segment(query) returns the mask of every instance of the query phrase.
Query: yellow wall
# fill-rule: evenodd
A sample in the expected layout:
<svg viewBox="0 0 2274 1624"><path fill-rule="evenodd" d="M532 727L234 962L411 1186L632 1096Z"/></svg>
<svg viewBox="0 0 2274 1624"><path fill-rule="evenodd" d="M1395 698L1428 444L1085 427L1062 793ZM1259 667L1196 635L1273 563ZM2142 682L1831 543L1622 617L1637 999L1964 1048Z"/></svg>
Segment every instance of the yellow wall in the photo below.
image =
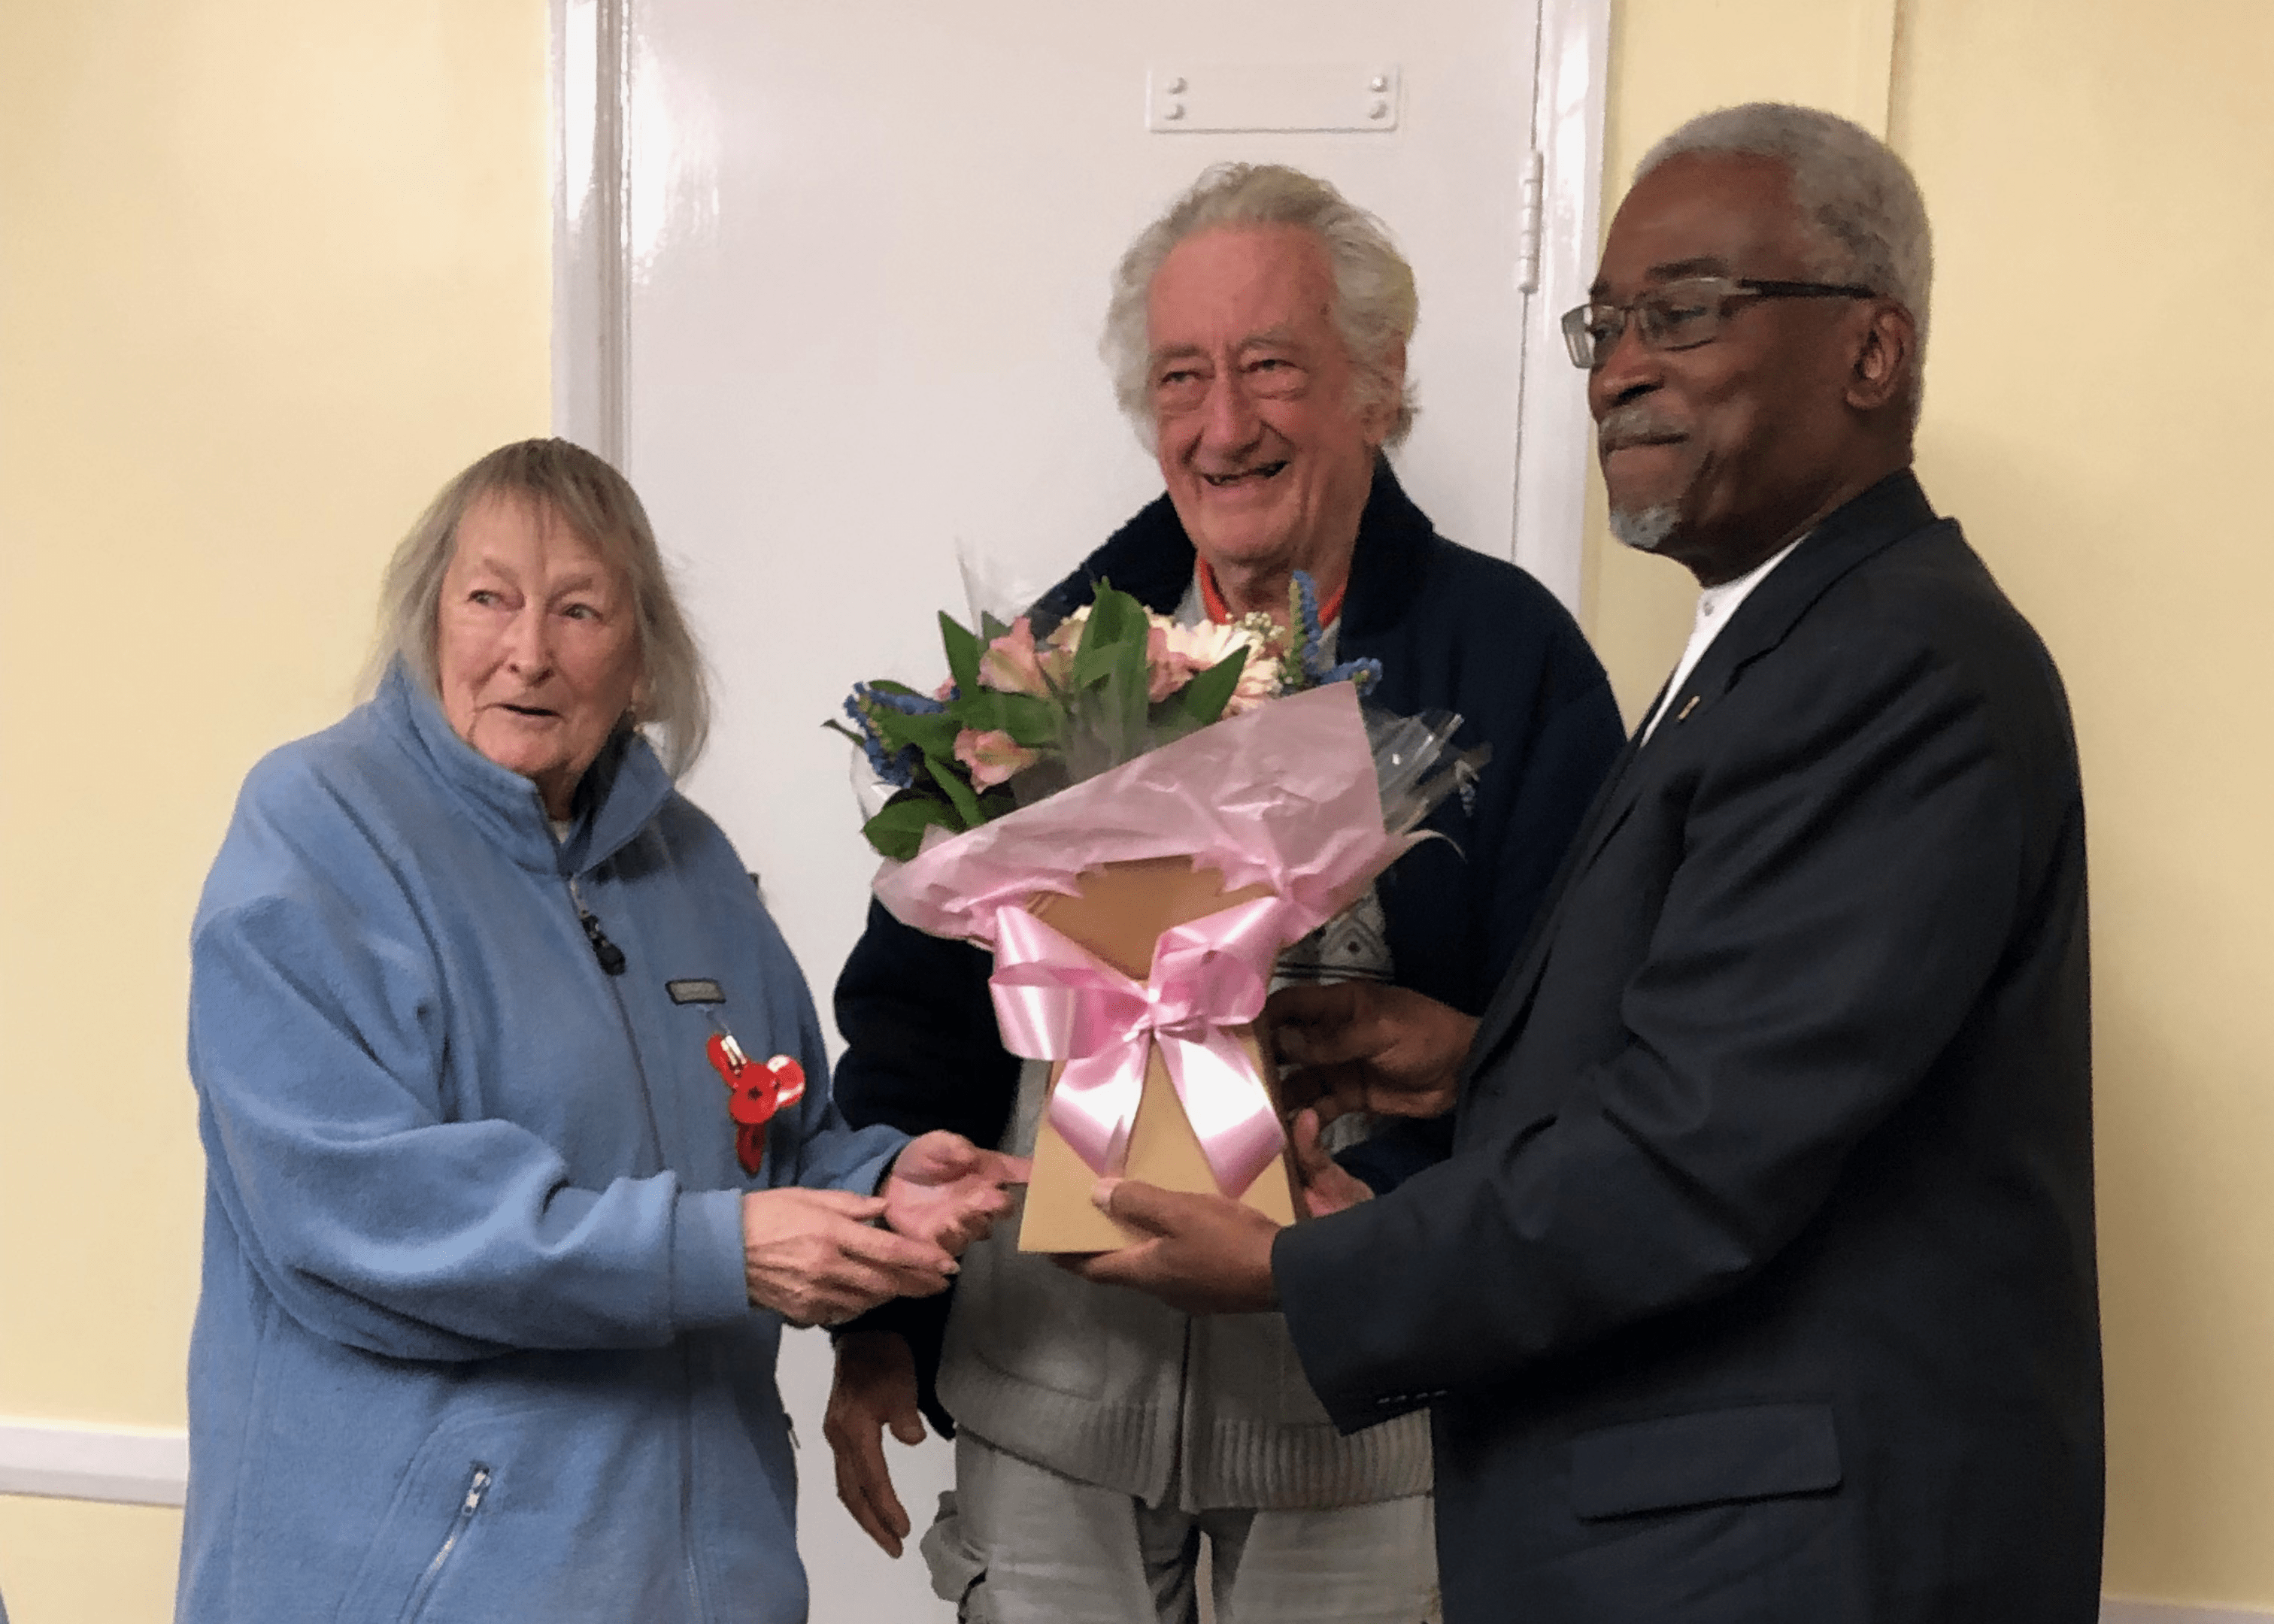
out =
<svg viewBox="0 0 2274 1624"><path fill-rule="evenodd" d="M2274 1066L2261 1013L2274 980L2274 858L2267 840L2274 766L2263 707L2274 564L2255 387L2274 371L2274 334L2252 318L2251 290L2274 260L2274 6L2033 0L1621 0L1615 16L1608 190L1613 201L1646 145L1695 111L1758 97L1808 101L1879 123L1917 171L1937 231L1938 274L1919 470L2045 637L2067 676L2086 767L2092 868L2101 1225L2111 1453L2106 1585L2112 1594L2274 1607ZM1604 536L1597 495L1587 620L1631 714L1656 689L1685 637L1695 590L1676 568L1625 554Z"/></svg>
<svg viewBox="0 0 2274 1624"><path fill-rule="evenodd" d="M378 564L436 485L482 448L547 426L549 298L545 7L534 0L403 0L357 7L285 0L77 1L0 7L0 1417L179 1426L203 1177L182 1052L185 926L243 772L262 750L337 717L368 639ZM180 1518L172 1512L0 1497L0 1586L15 1624L155 1620L169 1616Z"/></svg>

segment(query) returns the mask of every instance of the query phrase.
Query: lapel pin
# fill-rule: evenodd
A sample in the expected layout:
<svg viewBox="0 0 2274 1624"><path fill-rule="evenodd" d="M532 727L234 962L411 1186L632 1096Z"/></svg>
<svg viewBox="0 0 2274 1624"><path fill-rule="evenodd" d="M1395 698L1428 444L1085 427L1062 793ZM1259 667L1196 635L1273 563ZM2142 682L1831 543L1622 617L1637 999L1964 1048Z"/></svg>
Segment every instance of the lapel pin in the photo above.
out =
<svg viewBox="0 0 2274 1624"><path fill-rule="evenodd" d="M1674 718L1676 723L1684 720L1699 702L1700 695L1692 694Z"/></svg>
<svg viewBox="0 0 2274 1624"><path fill-rule="evenodd" d="M713 1033L706 1045L707 1056L729 1090L729 1116L735 1125L738 1162L746 1172L755 1176L762 1169L767 1124L779 1110L794 1104L803 1096L806 1079L802 1066L794 1056L778 1054L762 1064L751 1061L731 1034Z"/></svg>

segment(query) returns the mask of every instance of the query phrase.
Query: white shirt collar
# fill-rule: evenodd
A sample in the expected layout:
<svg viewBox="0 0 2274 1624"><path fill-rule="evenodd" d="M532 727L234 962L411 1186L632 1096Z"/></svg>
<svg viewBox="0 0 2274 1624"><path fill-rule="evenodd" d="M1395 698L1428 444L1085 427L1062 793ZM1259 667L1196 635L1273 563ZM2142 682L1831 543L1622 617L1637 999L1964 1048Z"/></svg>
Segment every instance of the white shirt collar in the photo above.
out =
<svg viewBox="0 0 2274 1624"><path fill-rule="evenodd" d="M1734 616L1743 600L1808 537L1804 534L1742 576L1700 590L1690 640L1644 730L1645 743L1668 705L1672 704L1713 641Z"/></svg>

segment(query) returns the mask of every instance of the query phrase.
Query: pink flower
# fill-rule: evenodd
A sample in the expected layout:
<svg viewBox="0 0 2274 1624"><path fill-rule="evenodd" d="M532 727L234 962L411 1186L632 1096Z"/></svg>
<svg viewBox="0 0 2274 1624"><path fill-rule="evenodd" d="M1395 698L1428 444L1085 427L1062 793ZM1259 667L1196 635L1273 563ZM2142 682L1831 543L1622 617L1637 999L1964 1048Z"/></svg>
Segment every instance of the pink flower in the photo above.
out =
<svg viewBox="0 0 2274 1624"><path fill-rule="evenodd" d="M998 785L1035 763L1038 752L1019 746L1007 732L998 730L978 731L967 728L959 733L954 747L955 757L970 770L975 786L983 789Z"/></svg>
<svg viewBox="0 0 2274 1624"><path fill-rule="evenodd" d="M1046 640L1052 647L1072 650L1076 647L1094 606L1089 604L1083 604L1073 610L1058 623Z"/></svg>
<svg viewBox="0 0 2274 1624"><path fill-rule="evenodd" d="M1188 677L1210 668L1244 648L1247 655L1235 689L1223 713L1227 717L1241 715L1278 695L1283 686L1282 644L1269 626L1254 624L1255 616L1229 626L1205 622L1189 627L1169 625L1164 635L1171 657L1185 663ZM1158 641L1164 634L1156 628L1154 636Z"/></svg>
<svg viewBox="0 0 2274 1624"><path fill-rule="evenodd" d="M1013 621L1005 635L993 640L981 656L979 669L980 682L998 691L1044 696L1050 689L1028 617L1022 615Z"/></svg>
<svg viewBox="0 0 2274 1624"><path fill-rule="evenodd" d="M1173 649L1167 628L1156 623L1148 632L1148 703L1157 703L1186 686L1201 668L1187 656Z"/></svg>
<svg viewBox="0 0 2274 1624"><path fill-rule="evenodd" d="M1252 653L1242 668L1236 688L1226 705L1224 715L1228 718L1244 714L1277 696L1281 689L1282 671L1280 660L1274 657Z"/></svg>

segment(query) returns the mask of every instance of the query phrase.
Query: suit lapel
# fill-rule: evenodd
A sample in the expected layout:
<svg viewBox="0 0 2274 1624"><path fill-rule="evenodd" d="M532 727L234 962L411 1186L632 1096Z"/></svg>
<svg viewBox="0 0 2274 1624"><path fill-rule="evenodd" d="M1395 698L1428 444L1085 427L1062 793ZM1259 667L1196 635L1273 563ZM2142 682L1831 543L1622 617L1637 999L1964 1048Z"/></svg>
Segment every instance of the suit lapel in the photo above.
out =
<svg viewBox="0 0 2274 1624"><path fill-rule="evenodd" d="M1653 780L1676 729L1696 719L1728 691L1744 665L1783 640L1810 605L1846 573L1887 545L1934 523L1936 515L1908 468L1880 481L1833 514L1750 594L1676 694L1661 689L1608 775L1565 858L1516 972L1502 982L1484 1014L1466 1063L1464 1085L1518 1028L1543 973L1571 892ZM1645 731L1661 703L1667 711L1645 746Z"/></svg>
<svg viewBox="0 0 2274 1624"><path fill-rule="evenodd" d="M1908 468L1888 477L1855 498L1827 518L1746 597L1729 623L1707 648L1679 694L1672 695L1656 736L1662 739L1684 724L1694 724L1728 691L1745 665L1781 642L1818 598L1840 579L1888 545L1935 523L1936 515Z"/></svg>

